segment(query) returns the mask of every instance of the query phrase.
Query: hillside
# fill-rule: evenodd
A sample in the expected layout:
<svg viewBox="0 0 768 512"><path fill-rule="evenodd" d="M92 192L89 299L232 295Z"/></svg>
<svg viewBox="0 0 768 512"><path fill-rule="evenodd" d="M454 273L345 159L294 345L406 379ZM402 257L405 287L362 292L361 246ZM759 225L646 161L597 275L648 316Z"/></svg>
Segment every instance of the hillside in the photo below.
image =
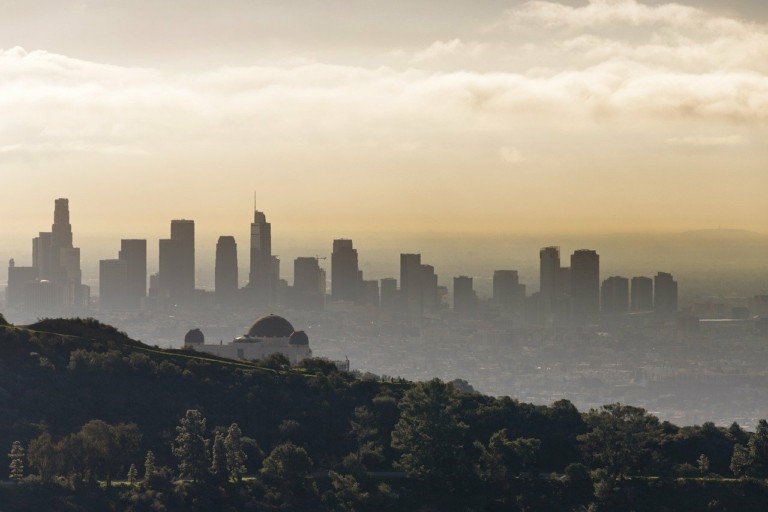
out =
<svg viewBox="0 0 768 512"><path fill-rule="evenodd" d="M565 400L545 407L462 392L438 380L422 383L383 381L340 372L327 362L311 359L299 368L289 368L279 356L256 362L231 361L189 351L162 350L141 343L96 320L45 320L26 327L0 325L0 445L10 448L16 440L26 451L22 484L0 487L0 501L7 510L55 509L64 510L204 510L214 501L218 510L583 510L591 504L601 510L625 510L629 502L637 510L705 510L760 510L768 494L762 479L768 475L768 424L751 435L734 424L726 430L710 424L685 428L662 422L638 408L616 404L582 414ZM180 438L194 418L203 419L196 435L202 447L193 462L185 461ZM113 480L126 480L131 464L138 468L132 483L103 487ZM235 451L245 457L236 471L230 463ZM153 454L152 475L144 476L148 451ZM238 450L223 447L243 433Z"/></svg>

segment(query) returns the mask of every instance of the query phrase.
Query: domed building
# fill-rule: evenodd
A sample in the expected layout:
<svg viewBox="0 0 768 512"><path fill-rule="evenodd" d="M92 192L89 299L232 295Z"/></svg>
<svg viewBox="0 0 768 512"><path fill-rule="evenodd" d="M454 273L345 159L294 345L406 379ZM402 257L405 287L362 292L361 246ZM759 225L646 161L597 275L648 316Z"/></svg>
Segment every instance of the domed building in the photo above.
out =
<svg viewBox="0 0 768 512"><path fill-rule="evenodd" d="M235 338L232 342L225 344L208 344L188 343L185 338L185 347L233 359L261 359L275 353L281 353L287 357L291 364L295 364L308 357L312 356L308 338L304 331L295 331L293 326L283 317L271 314L260 318L254 323L245 335Z"/></svg>

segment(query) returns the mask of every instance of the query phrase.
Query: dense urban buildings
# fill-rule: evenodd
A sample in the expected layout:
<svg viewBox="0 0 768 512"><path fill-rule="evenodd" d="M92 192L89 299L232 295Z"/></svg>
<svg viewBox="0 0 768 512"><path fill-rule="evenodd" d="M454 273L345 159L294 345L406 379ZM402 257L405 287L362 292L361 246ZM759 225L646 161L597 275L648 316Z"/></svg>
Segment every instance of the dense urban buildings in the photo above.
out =
<svg viewBox="0 0 768 512"><path fill-rule="evenodd" d="M6 292L6 299L9 306L38 312L42 315L65 314L75 314L88 309L90 301L90 288L82 284L82 274L80 266L80 249L73 246L73 234L70 222L69 203L68 199L60 198L55 200L54 211L54 221L50 232L41 232L33 240L33 261L31 267L17 267L13 259L9 262L8 285Z"/></svg>

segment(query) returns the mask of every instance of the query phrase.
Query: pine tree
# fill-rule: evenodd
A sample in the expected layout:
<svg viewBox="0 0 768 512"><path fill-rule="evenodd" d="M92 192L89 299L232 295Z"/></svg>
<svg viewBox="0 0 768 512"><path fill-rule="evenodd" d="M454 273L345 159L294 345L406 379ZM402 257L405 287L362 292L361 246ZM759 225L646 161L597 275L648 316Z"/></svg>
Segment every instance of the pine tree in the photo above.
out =
<svg viewBox="0 0 768 512"><path fill-rule="evenodd" d="M216 432L212 449L212 459L210 471L218 480L224 481L227 477L227 455L225 445L225 436L220 432Z"/></svg>
<svg viewBox="0 0 768 512"><path fill-rule="evenodd" d="M205 438L206 420L198 410L190 409L181 420L176 429L178 433L172 449L174 455L178 460L178 467L182 478L190 478L195 482L199 482L209 471L209 456L208 447L210 440Z"/></svg>
<svg viewBox="0 0 768 512"><path fill-rule="evenodd" d="M24 456L24 449L19 441L13 441L11 449L9 455L8 455L11 461L9 467L9 478L13 481L18 483L24 476L24 464L23 460Z"/></svg>
<svg viewBox="0 0 768 512"><path fill-rule="evenodd" d="M154 454L150 449L146 455L144 466L144 482L151 478L156 473L155 458Z"/></svg>
<svg viewBox="0 0 768 512"><path fill-rule="evenodd" d="M246 472L246 467L245 463L247 459L242 443L242 433L237 423L233 423L228 429L224 444L226 452L226 465L229 475L229 477L237 481L241 481L243 476Z"/></svg>
<svg viewBox="0 0 768 512"><path fill-rule="evenodd" d="M134 486L136 482L138 474L138 471L135 465L136 464L131 464L127 474L128 479L130 486Z"/></svg>

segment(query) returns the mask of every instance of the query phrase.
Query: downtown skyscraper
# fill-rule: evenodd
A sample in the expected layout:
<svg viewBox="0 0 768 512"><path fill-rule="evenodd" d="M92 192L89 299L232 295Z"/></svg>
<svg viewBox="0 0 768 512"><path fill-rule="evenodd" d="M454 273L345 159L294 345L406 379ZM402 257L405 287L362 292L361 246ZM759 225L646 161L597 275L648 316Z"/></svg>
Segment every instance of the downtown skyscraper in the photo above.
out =
<svg viewBox="0 0 768 512"><path fill-rule="evenodd" d="M195 229L193 220L180 219L171 221L171 239L160 239L159 244L159 285L163 295L176 302L187 302L192 300L195 288Z"/></svg>
<svg viewBox="0 0 768 512"><path fill-rule="evenodd" d="M344 239L337 239L333 241L333 251L331 257L331 296L333 300L355 302L359 299L360 291L358 256L357 250L353 248L352 240Z"/></svg>
<svg viewBox="0 0 768 512"><path fill-rule="evenodd" d="M271 224L267 222L265 214L260 211L254 210L254 219L250 227L250 266L248 287L253 298L258 302L266 305L271 302L276 282L273 272L273 264L271 230Z"/></svg>

